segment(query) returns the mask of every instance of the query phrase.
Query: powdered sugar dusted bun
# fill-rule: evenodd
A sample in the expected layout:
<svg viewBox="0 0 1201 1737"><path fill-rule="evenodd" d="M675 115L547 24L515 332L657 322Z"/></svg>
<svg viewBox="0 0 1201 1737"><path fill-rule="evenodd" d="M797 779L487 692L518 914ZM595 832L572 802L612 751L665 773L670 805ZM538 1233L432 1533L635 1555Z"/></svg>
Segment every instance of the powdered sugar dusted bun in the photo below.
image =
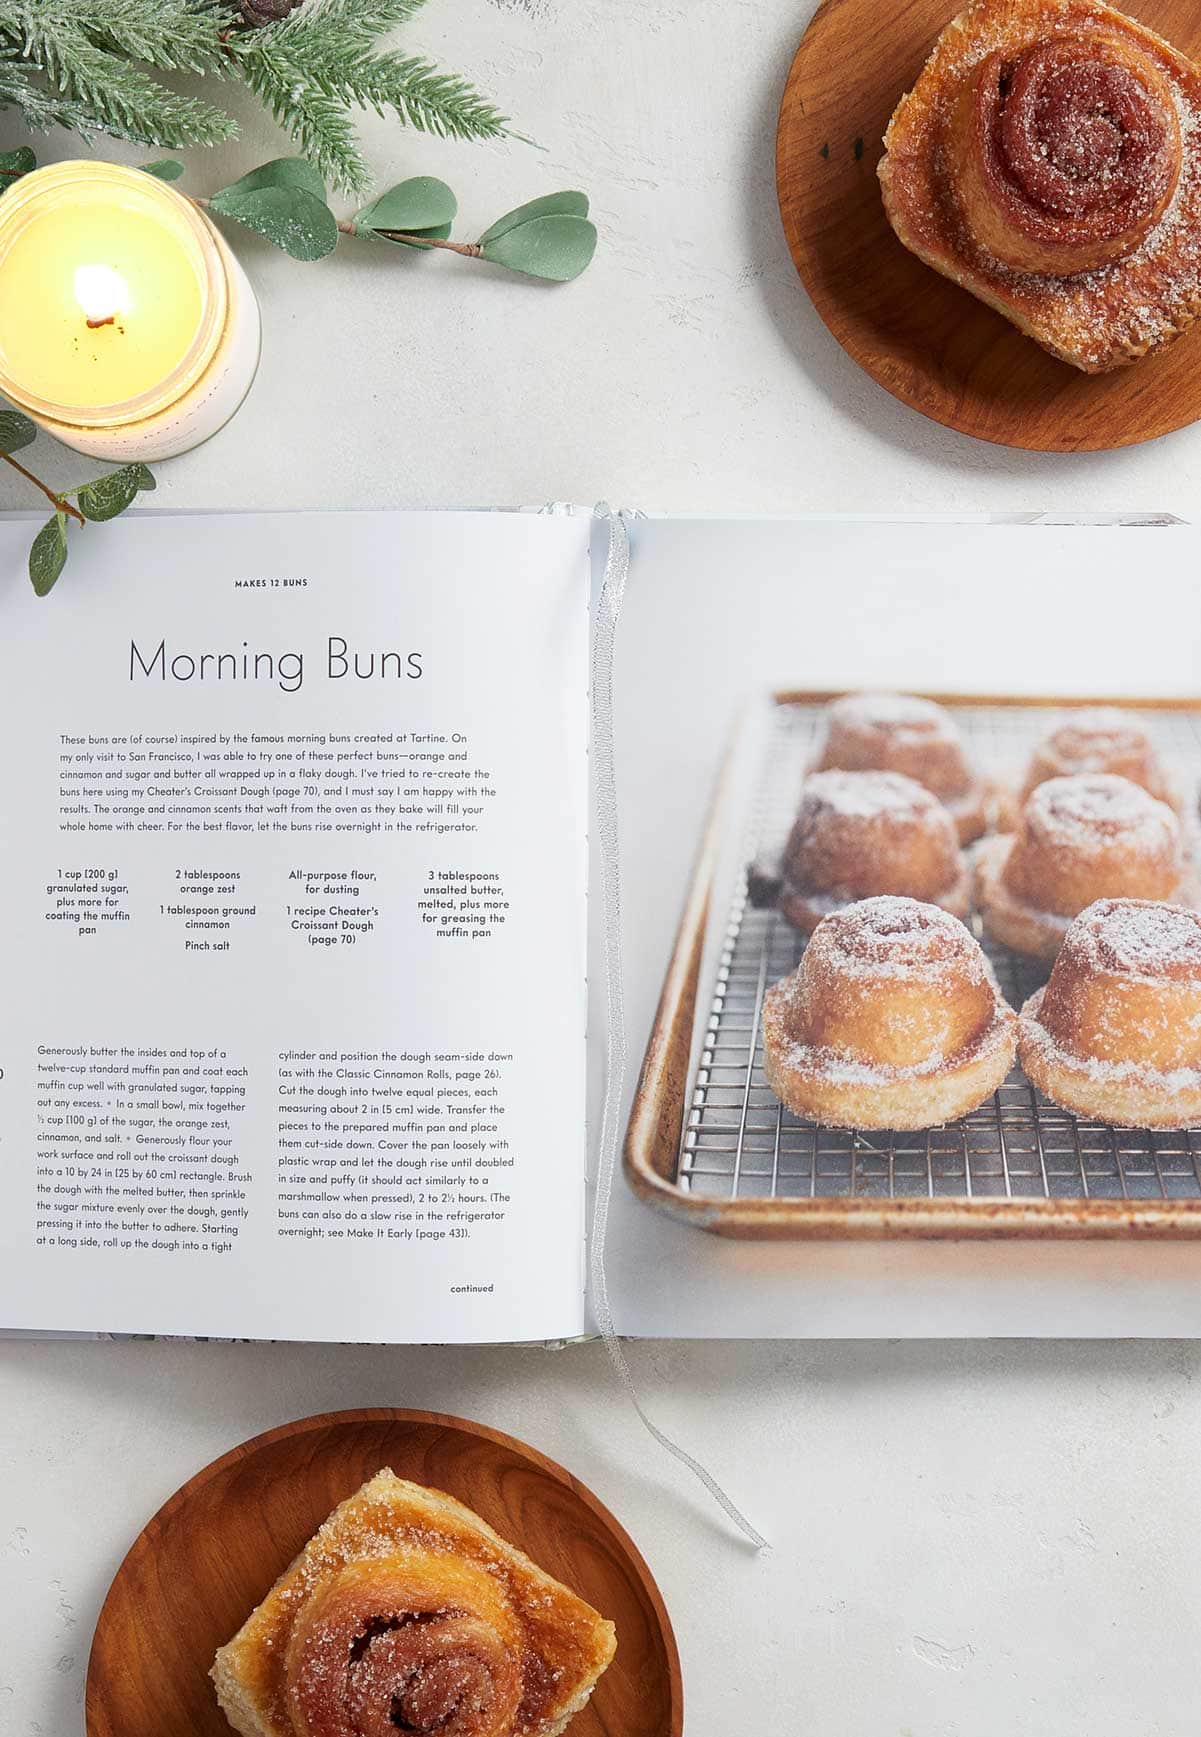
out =
<svg viewBox="0 0 1201 1737"><path fill-rule="evenodd" d="M794 1114L834 1126L899 1129L922 1128L950 1121L976 1107L1003 1081L1013 1062L1017 1016L1002 1001L982 950L965 926L940 907L903 897L879 896L851 906L819 923L796 971L766 993L762 1016L767 1080L776 1094Z"/></svg>
<svg viewBox="0 0 1201 1737"><path fill-rule="evenodd" d="M1036 957L1055 958L1073 916L1103 897L1190 901L1192 888L1186 876L1180 824L1173 810L1128 779L1110 774L1086 774L1048 779L1030 793L1016 835L984 841L975 859L976 899L989 934L1006 945Z"/></svg>
<svg viewBox="0 0 1201 1737"><path fill-rule="evenodd" d="M1024 1005L1020 1024L1020 1060L1029 1077L1042 1092L1075 1113L1109 1123L1142 1127L1183 1127L1201 1120L1201 913L1180 905L1128 899L1101 899L1073 920L1047 984Z"/></svg>
<svg viewBox="0 0 1201 1737"><path fill-rule="evenodd" d="M801 804L784 853L779 908L788 921L809 934L824 917L860 899L886 893L905 895L937 904L961 917L968 913L969 880L952 817L936 797L912 779L898 773L828 771L811 774L803 786Z"/></svg>
<svg viewBox="0 0 1201 1737"><path fill-rule="evenodd" d="M847 694L827 707L827 735L814 767L818 770L891 771L913 778L940 799L954 818L961 843L968 843L988 830L988 789L969 767L959 731L948 711L934 702L914 696L877 692Z"/></svg>
<svg viewBox="0 0 1201 1737"><path fill-rule="evenodd" d="M1040 783L1050 778L1085 773L1109 773L1124 777L1175 808L1178 804L1147 729L1134 714L1115 707L1088 708L1068 714L1034 752L1021 790L1024 801Z"/></svg>

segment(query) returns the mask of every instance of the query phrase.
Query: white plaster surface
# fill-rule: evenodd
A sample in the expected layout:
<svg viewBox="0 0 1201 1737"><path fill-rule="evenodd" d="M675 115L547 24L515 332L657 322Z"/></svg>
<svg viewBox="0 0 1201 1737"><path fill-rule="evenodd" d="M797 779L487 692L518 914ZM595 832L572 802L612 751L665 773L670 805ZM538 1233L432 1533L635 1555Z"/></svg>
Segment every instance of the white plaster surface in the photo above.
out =
<svg viewBox="0 0 1201 1737"><path fill-rule="evenodd" d="M478 234L504 209L536 194L578 184L590 193L602 237L594 267L572 287L545 287L481 266L353 241L319 264L297 264L243 231L235 239L264 307L264 358L253 396L233 424L208 446L163 468L157 505L199 507L510 505L550 499L598 500L667 511L944 511L1034 507L1174 510L1190 517L1201 485L1201 427L1125 453L1072 457L1012 453L947 432L891 399L840 352L800 288L778 224L773 164L775 116L788 66L812 10L811 0L430 0L405 40L478 79L541 146L444 144L370 117L362 131L383 185L415 173L442 174L460 194L462 236ZM235 91L230 94L246 128L241 142L191 158L184 190L207 193L291 144ZM58 137L43 155L70 155L71 141ZM0 506L25 498L3 480ZM135 162L148 153L104 147Z"/></svg>
<svg viewBox="0 0 1201 1737"><path fill-rule="evenodd" d="M251 1433L320 1409L369 1404L414 1405L459 1412L515 1433L570 1466L622 1520L642 1548L675 1619L687 1688L687 1737L1196 1737L1201 1591L1196 1445L1201 1428L1201 1348L1194 1344L973 1344L707 1345L634 1347L632 1360L656 1416L705 1456L772 1539L772 1554L758 1558L731 1535L702 1490L655 1450L611 1385L603 1349L457 1351L129 1344L0 1345L0 1610L0 1730L4 1737L83 1737L81 1701L89 1639L102 1596L123 1552L154 1509L200 1466Z"/></svg>
<svg viewBox="0 0 1201 1737"><path fill-rule="evenodd" d="M1201 1427L1201 1348L1192 1343L640 1345L633 1358L655 1415L705 1457L773 1538L773 1555L756 1560L726 1533L705 1496L654 1449L612 1386L602 1351L462 1351L158 1345L0 1345L0 1735L82 1737L82 1685L92 1624L119 1557L150 1512L204 1462L254 1431L324 1408L390 1402L458 1411L519 1434L570 1465L630 1527L659 1579L678 1628L689 1696L688 1736L937 1737L1196 1737L1200 1587L1196 1445ZM298 266L249 237L239 245L266 314L263 370L246 408L214 443L162 469L156 505L202 508L488 504L595 498L677 512L1142 508L1194 514L1201 474L1201 429L1131 452L1073 459L1008 453L946 433L886 397L843 357L800 291L779 230L771 175L775 110L790 57L812 7L805 0L434 0L408 39L479 77L546 148L446 146L371 120L364 131L384 179L440 172L459 189L466 234L525 197L576 183L590 191L603 237L595 268L572 288L549 290L461 263L350 245L321 265ZM244 142L193 162L186 187L206 192L288 146L245 106ZM0 506L28 504L20 489L0 478ZM74 481L80 463L65 454L50 474Z"/></svg>

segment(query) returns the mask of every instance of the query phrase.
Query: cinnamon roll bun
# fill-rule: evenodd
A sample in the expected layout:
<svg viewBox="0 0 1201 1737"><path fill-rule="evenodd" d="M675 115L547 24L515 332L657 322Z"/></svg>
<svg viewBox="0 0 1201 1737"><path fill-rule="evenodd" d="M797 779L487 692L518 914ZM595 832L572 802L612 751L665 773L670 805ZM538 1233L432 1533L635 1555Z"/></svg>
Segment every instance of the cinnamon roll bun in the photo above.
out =
<svg viewBox="0 0 1201 1737"><path fill-rule="evenodd" d="M948 125L944 146L948 185L963 220L985 252L1015 271L1065 276L1092 270L1132 253L1163 215L1180 179L1182 152L1180 123L1167 77L1128 35L1092 29L1043 39L1011 56L996 50L978 64L964 82Z"/></svg>
<svg viewBox="0 0 1201 1737"><path fill-rule="evenodd" d="M891 121L879 170L887 215L901 241L926 262L992 305L1054 354L1087 372L1102 372L1163 346L1193 322L1201 308L1201 70L1138 22L1094 0L976 0L945 29L912 92L902 99Z"/></svg>
<svg viewBox="0 0 1201 1737"><path fill-rule="evenodd" d="M231 1725L245 1737L393 1737L397 1731L440 1737L558 1737L585 1702L616 1650L613 1626L450 1497L405 1481L385 1469L337 1508L231 1641L218 1652L212 1673L219 1701Z"/></svg>

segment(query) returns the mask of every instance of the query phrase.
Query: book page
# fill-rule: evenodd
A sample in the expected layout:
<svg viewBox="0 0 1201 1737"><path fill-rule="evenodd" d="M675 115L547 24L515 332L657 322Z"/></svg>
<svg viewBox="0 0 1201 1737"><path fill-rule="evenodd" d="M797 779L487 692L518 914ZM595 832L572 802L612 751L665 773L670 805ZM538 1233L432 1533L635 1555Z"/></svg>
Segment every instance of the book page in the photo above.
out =
<svg viewBox="0 0 1201 1737"><path fill-rule="evenodd" d="M46 601L13 579L0 644L0 711L7 750L0 888L5 942L0 1030L0 1189L7 1253L0 1267L0 1327L393 1342L534 1340L581 1331L583 1262L588 520L534 515L380 514L136 517L79 535L79 555ZM8 572L20 572L29 524L0 524Z"/></svg>
<svg viewBox="0 0 1201 1737"><path fill-rule="evenodd" d="M900 1140L814 1128L783 1110L762 1077L762 1036L753 1037L759 972L763 990L793 967L801 946L777 919L761 951L767 920L741 915L740 883L766 824L794 820L804 773L820 741L820 699L769 750L773 694L877 689L945 694L972 761L1009 791L1019 789L1034 746L1064 715L1054 701L1104 697L1125 703L1147 731L1178 795L1182 844L1194 853L1201 764L1201 614L1196 607L1201 531L1190 528L793 521L647 521L632 525L632 562L616 651L615 708L628 1049L627 1112L672 962L693 957L676 938L707 836L718 852L679 1093L661 1109L663 1127L686 1106L677 1152L693 1167L689 1197L718 1214L732 1199L757 1205L897 1194L964 1195L968 1168L976 1206L1056 1192L1069 1222L1074 1202L1124 1196L1169 1209L1201 1207L1201 1136L1133 1133L1115 1142L1102 1128L1035 1105L1017 1082L959 1127ZM1201 1335L1201 1240L1041 1236L963 1241L910 1237L735 1240L648 1205L617 1178L606 1247L609 1289L618 1331L655 1337L852 1337ZM1039 976L994 952L1003 992L1018 1004ZM598 1033L603 1014L599 973L592 973ZM721 773L727 773L712 833L707 830ZM979 704L986 697L1023 699L1019 706ZM973 898L972 932L987 941ZM716 982L728 972L719 1013Z"/></svg>

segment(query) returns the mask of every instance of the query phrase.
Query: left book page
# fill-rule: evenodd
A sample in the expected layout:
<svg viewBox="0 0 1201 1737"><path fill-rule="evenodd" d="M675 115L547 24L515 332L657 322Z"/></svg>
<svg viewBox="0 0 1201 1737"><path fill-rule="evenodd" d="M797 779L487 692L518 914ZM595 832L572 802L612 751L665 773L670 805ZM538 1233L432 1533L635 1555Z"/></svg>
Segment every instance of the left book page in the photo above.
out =
<svg viewBox="0 0 1201 1737"><path fill-rule="evenodd" d="M389 1342L512 1341L567 1336L583 1331L588 519L460 513L141 516L96 530L53 594L39 602L20 575L30 524L0 523L7 582L0 647L4 780L0 883L3 960L0 1026L0 1327Z"/></svg>

